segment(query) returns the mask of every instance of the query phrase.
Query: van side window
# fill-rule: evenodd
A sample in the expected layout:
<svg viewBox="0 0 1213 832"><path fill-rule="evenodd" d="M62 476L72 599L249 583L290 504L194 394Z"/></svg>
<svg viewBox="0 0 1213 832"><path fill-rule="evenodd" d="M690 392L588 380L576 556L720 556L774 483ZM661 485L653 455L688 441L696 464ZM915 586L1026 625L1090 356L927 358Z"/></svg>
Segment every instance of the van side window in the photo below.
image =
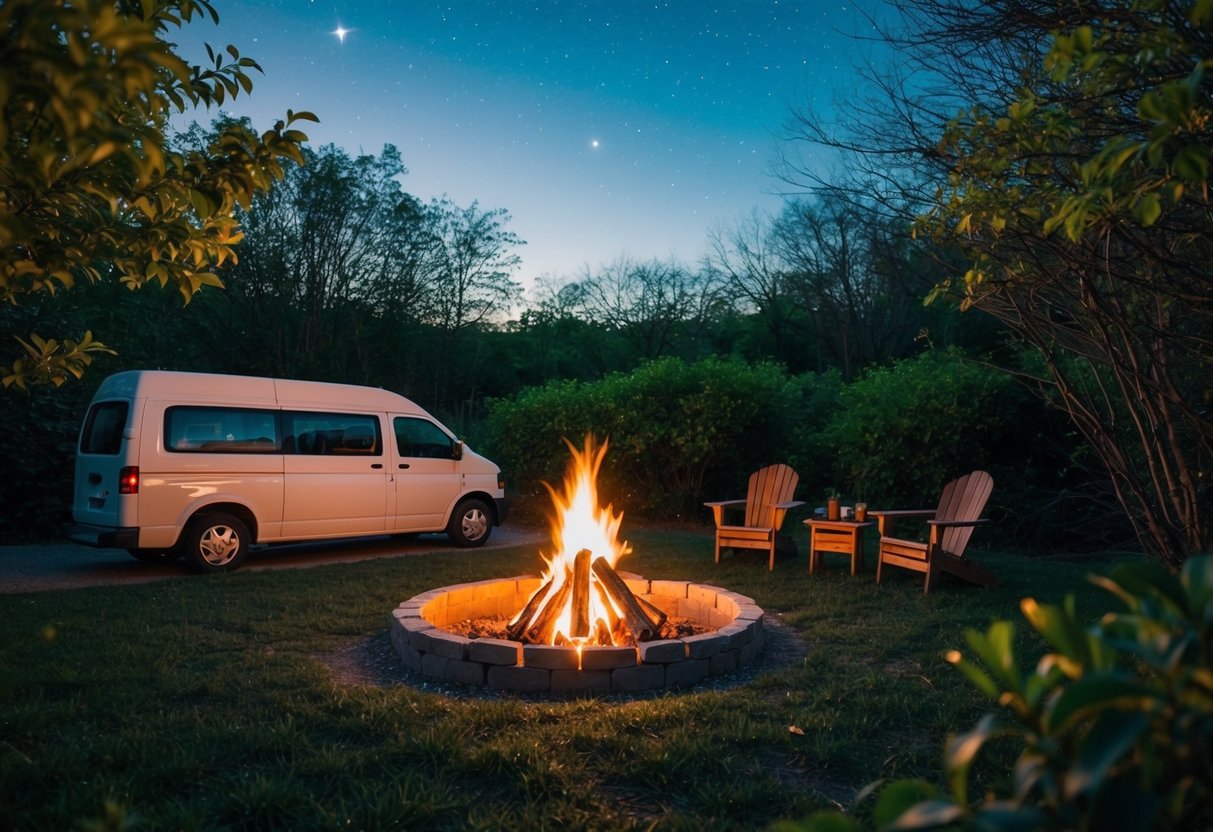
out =
<svg viewBox="0 0 1213 832"><path fill-rule="evenodd" d="M378 456L382 454L382 443L379 419L373 415L308 412L284 412L284 453L300 455L347 455Z"/></svg>
<svg viewBox="0 0 1213 832"><path fill-rule="evenodd" d="M127 418L129 406L127 402L120 401L98 403L92 406L87 415L80 441L80 453L114 455L120 452L122 436Z"/></svg>
<svg viewBox="0 0 1213 832"><path fill-rule="evenodd" d="M277 411L246 408L232 408L197 406L174 406L166 409L164 431L166 450L171 452L236 453L247 454L279 452Z"/></svg>
<svg viewBox="0 0 1213 832"><path fill-rule="evenodd" d="M453 440L444 432L431 422L424 419L399 416L394 418L393 425L399 455L403 457L422 458L451 459L455 458Z"/></svg>

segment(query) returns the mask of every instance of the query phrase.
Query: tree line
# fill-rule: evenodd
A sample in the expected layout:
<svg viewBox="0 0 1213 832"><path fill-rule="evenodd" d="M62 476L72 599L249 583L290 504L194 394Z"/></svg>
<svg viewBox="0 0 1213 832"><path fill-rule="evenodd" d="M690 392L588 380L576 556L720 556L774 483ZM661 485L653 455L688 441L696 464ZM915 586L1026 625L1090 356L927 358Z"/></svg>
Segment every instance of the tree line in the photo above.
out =
<svg viewBox="0 0 1213 832"><path fill-rule="evenodd" d="M390 387L418 399L467 431L479 419L486 397L505 396L553 378L595 378L670 355L692 361L720 354L782 363L793 372L839 371L848 382L873 365L916 354L927 345L965 345L976 351L998 345L997 327L944 305L928 307L921 302L935 280L925 247L873 210L827 198L791 199L776 216L752 215L732 228L717 230L699 264L626 257L566 276L542 276L526 297L519 278L524 242L510 230L508 209L456 204L446 197L424 201L406 191L407 170L396 147L357 157L333 145L301 149L302 164L285 169L281 180L235 213L243 236L231 261L216 270L223 287L204 287L183 306L172 286L133 293L110 281L79 286L69 308L48 298L5 312L12 322L60 317L57 328L88 327L121 347L119 356L96 357L98 372L122 365L315 378ZM197 127L177 140L181 148L204 148L226 131L250 125L219 120L207 130Z"/></svg>

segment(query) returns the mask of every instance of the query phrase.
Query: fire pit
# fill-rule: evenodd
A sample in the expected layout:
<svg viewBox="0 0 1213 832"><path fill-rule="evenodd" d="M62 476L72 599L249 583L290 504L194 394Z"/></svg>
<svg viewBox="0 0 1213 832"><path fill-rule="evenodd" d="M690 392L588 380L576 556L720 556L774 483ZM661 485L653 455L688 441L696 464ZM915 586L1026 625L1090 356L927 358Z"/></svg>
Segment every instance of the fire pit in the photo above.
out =
<svg viewBox="0 0 1213 832"><path fill-rule="evenodd" d="M410 669L437 680L529 693L611 693L687 687L712 676L730 672L759 658L763 645L763 612L752 599L721 588L673 580L650 580L615 569L618 560L632 550L616 536L623 516L598 505L596 479L607 445L596 451L589 436L582 452L569 445L574 457L561 495L549 488L557 509L553 525L554 551L543 575L490 580L430 590L403 602L393 613L391 637L394 648ZM470 638L457 632L469 622L509 618L499 637Z"/></svg>
<svg viewBox="0 0 1213 832"><path fill-rule="evenodd" d="M652 640L629 646L525 644L515 640L490 638L470 639L445 629L466 619L514 614L544 582L533 576L481 581L431 590L407 600L394 610L390 639L407 667L431 679L519 692L582 693L634 692L691 686L709 677L728 673L759 658L763 645L763 612L750 598L720 588L682 581L648 580L624 573L623 577L634 594L670 615L688 618L716 629L712 632L680 638Z"/></svg>

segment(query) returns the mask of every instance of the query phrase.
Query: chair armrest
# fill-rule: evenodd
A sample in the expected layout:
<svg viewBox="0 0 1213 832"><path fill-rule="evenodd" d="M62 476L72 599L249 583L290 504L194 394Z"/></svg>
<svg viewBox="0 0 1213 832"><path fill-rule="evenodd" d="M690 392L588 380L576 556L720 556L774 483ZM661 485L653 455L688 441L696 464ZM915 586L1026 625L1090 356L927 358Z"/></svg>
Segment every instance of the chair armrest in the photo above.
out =
<svg viewBox="0 0 1213 832"><path fill-rule="evenodd" d="M878 526L878 533L880 537L891 537L896 518L929 517L934 517L938 512L934 509L906 510L874 510L868 509L868 515L876 518Z"/></svg>
<svg viewBox="0 0 1213 832"><path fill-rule="evenodd" d="M803 501L792 500L774 504L770 504L775 510L773 528L778 532L781 528L788 510L804 504Z"/></svg>
<svg viewBox="0 0 1213 832"><path fill-rule="evenodd" d="M960 527L984 525L991 522L989 519L984 518L969 521L953 520L949 521L941 520L931 520L927 521L929 525L940 527Z"/></svg>
<svg viewBox="0 0 1213 832"><path fill-rule="evenodd" d="M705 502L704 505L712 510L714 523L716 527L720 527L723 523L725 509L734 509L746 506L747 500L743 499L735 499L733 500L717 501Z"/></svg>

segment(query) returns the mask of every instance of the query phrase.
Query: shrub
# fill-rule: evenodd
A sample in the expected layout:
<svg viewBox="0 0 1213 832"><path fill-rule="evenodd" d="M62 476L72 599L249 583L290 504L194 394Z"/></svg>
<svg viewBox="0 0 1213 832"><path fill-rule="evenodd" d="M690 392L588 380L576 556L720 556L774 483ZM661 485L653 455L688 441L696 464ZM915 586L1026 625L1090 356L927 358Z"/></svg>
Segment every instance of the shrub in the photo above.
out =
<svg viewBox="0 0 1213 832"><path fill-rule="evenodd" d="M1190 557L1178 576L1156 563L1133 563L1092 581L1118 596L1127 608L1085 628L1076 618L1072 596L1060 607L1024 599L1020 607L1030 624L1052 647L1029 672L1021 669L1014 650L1015 631L1011 622L995 621L984 634L970 629L965 637L980 663L971 662L954 650L947 656L978 689L1001 706L1002 711L985 714L971 731L949 738L945 753L946 794L923 782L901 781L886 786L876 804L875 821L896 829L930 829L948 826L992 830L1213 829L1213 556ZM995 738L1022 749L1005 786L972 801L969 794L969 775L980 752ZM803 824L783 824L781 828L820 831L858 828L848 818L824 813Z"/></svg>
<svg viewBox="0 0 1213 832"><path fill-rule="evenodd" d="M563 438L578 445L588 432L611 443L599 485L604 497L634 513L651 516L699 516L702 499L741 496L748 474L764 464L790 460L807 385L790 379L780 366L711 358L691 365L673 357L648 363L630 373L617 373L595 382L558 381L527 390L511 399L490 401L488 423L489 448L515 483L517 493L524 499L540 494L540 481L558 482L569 457Z"/></svg>
<svg viewBox="0 0 1213 832"><path fill-rule="evenodd" d="M96 384L100 381L99 374L92 382L67 384L60 388L36 387L26 391L9 390L0 395L0 424L5 425L5 441L0 444L0 469L6 473L0 480L0 503L5 509L0 515L0 539L6 544L29 543L61 536L63 525L71 520L71 508L75 445L81 422Z"/></svg>
<svg viewBox="0 0 1213 832"><path fill-rule="evenodd" d="M956 350L931 350L917 357L872 370L842 390L839 405L824 434L825 443L836 450L838 479L855 491L855 496L883 506L904 505L906 501L920 501L924 495L937 495L942 484L968 471L986 466L991 455L990 448L1009 427L1006 420L1015 416L1003 406L1014 384L1008 376L964 359Z"/></svg>

